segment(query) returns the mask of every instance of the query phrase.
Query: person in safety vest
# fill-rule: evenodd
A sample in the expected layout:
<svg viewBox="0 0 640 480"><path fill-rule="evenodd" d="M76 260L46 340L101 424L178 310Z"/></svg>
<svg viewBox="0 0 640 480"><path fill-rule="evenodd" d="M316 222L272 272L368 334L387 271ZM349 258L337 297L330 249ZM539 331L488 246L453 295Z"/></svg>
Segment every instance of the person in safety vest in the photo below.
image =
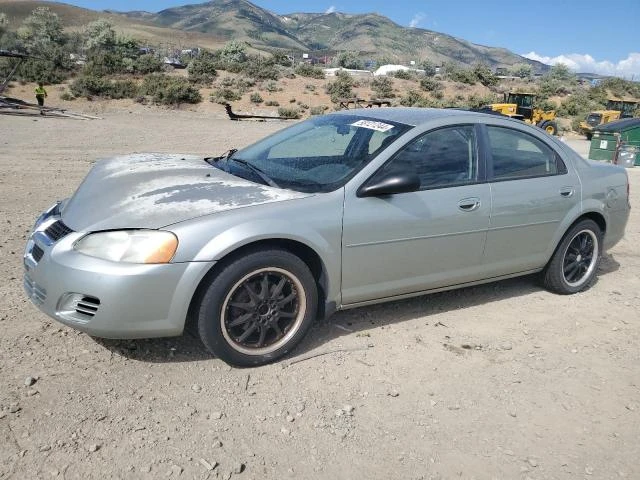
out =
<svg viewBox="0 0 640 480"><path fill-rule="evenodd" d="M41 109L41 114L45 114L42 110L43 106L44 108L44 103L46 96L47 98L47 94L46 90L43 85L43 82L39 82L37 87L35 89L35 93L38 104Z"/></svg>

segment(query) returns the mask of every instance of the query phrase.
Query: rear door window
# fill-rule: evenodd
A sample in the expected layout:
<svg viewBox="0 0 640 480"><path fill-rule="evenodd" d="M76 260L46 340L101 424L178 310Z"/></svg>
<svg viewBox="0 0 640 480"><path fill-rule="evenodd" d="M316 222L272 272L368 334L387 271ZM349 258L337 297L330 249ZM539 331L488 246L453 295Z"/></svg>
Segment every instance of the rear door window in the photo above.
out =
<svg viewBox="0 0 640 480"><path fill-rule="evenodd" d="M489 141L489 147L492 159L492 180L508 180L555 175L566 173L566 167L555 151L543 142L533 136L523 132L505 127L487 126L487 130Z"/></svg>

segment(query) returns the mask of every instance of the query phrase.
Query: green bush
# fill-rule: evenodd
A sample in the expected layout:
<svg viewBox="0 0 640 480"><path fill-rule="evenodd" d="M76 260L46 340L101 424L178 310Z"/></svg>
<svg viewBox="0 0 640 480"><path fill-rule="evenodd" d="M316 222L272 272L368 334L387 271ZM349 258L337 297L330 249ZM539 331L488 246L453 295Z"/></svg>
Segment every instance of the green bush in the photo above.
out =
<svg viewBox="0 0 640 480"><path fill-rule="evenodd" d="M392 73L392 75L396 78L406 80L411 80L415 78L414 73L410 71L406 70L399 70Z"/></svg>
<svg viewBox="0 0 640 480"><path fill-rule="evenodd" d="M328 107L324 105L320 106L310 107L310 114L313 116L321 115L324 114L325 111L328 110Z"/></svg>
<svg viewBox="0 0 640 480"><path fill-rule="evenodd" d="M442 84L436 80L432 79L434 78L425 77L420 80L420 85L423 90L431 92L435 92L443 89L444 88Z"/></svg>
<svg viewBox="0 0 640 480"><path fill-rule="evenodd" d="M263 59L260 57L252 56L240 65L240 69L237 73L241 72L250 77L260 80L277 80L280 76L280 72L273 59Z"/></svg>
<svg viewBox="0 0 640 480"><path fill-rule="evenodd" d="M352 98L354 95L352 88L356 85L353 79L348 73L340 72L336 75L336 80L326 85L325 90L331 97L331 101L334 103L339 103L340 99L347 98Z"/></svg>
<svg viewBox="0 0 640 480"><path fill-rule="evenodd" d="M146 77L140 89L141 94L151 96L155 103L166 105L178 105L182 103L199 103L202 99L200 92L184 78L180 77L172 77L162 74L153 74Z"/></svg>
<svg viewBox="0 0 640 480"><path fill-rule="evenodd" d="M269 100L265 102L265 106L273 106L277 107L280 106L279 102L273 100Z"/></svg>
<svg viewBox="0 0 640 480"><path fill-rule="evenodd" d="M118 80L112 81L101 77L91 76L83 76L76 79L70 86L71 94L76 97L85 97L89 98L94 96L114 99L131 98L135 98L138 93L138 88L135 82L131 80Z"/></svg>
<svg viewBox="0 0 640 480"><path fill-rule="evenodd" d="M160 58L154 55L150 54L144 54L137 58L134 63L134 71L138 74L145 75L156 72L160 72L163 68L164 64Z"/></svg>
<svg viewBox="0 0 640 480"><path fill-rule="evenodd" d="M395 95L393 91L393 80L386 76L380 76L376 77L371 81L370 86L374 94L378 98L393 98Z"/></svg>
<svg viewBox="0 0 640 480"><path fill-rule="evenodd" d="M422 107L427 106L427 100L418 91L414 90L409 90L400 100L400 105L408 107Z"/></svg>
<svg viewBox="0 0 640 480"><path fill-rule="evenodd" d="M271 93L275 92L282 91L282 88L278 87L277 83L274 81L270 81L266 83L265 87L264 87L266 91Z"/></svg>
<svg viewBox="0 0 640 480"><path fill-rule="evenodd" d="M279 108L278 109L278 113L279 117L289 119L296 119L300 118L300 113L298 109L296 108L287 108L281 107Z"/></svg>
<svg viewBox="0 0 640 480"><path fill-rule="evenodd" d="M216 103L225 103L233 101L238 101L243 97L237 92L229 88L221 88L216 90L210 94L210 101Z"/></svg>
<svg viewBox="0 0 640 480"><path fill-rule="evenodd" d="M215 60L210 56L201 56L191 61L188 66L188 76L189 80L195 83L206 85L210 85L217 75Z"/></svg>
<svg viewBox="0 0 640 480"><path fill-rule="evenodd" d="M478 81L478 78L473 70L464 68L460 68L450 65L446 68L446 75L449 80L471 85L475 85Z"/></svg>
<svg viewBox="0 0 640 480"><path fill-rule="evenodd" d="M64 101L72 101L76 99L76 98L74 95L67 91L65 91L60 95L60 99Z"/></svg>
<svg viewBox="0 0 640 480"><path fill-rule="evenodd" d="M263 99L259 93L255 92L250 95L250 100L253 104L254 103L258 104L263 102Z"/></svg>
<svg viewBox="0 0 640 480"><path fill-rule="evenodd" d="M306 63L300 63L295 69L295 73L300 76L305 77L319 79L325 79L324 71L320 68Z"/></svg>
<svg viewBox="0 0 640 480"><path fill-rule="evenodd" d="M498 76L494 75L492 71L488 65L481 63L477 63L473 69L473 73L480 83L485 86L489 87L497 85L499 81Z"/></svg>

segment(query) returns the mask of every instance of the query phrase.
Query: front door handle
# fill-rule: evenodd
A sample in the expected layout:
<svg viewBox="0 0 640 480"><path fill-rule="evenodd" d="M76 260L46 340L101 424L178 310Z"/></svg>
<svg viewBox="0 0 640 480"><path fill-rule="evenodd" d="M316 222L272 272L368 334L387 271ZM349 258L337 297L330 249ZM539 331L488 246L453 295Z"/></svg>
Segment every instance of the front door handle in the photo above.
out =
<svg viewBox="0 0 640 480"><path fill-rule="evenodd" d="M458 208L463 211L468 212L474 211L479 208L481 204L480 199L475 197L470 197L472 198L467 198L460 200L458 204Z"/></svg>
<svg viewBox="0 0 640 480"><path fill-rule="evenodd" d="M564 197L572 197L575 192L575 190L573 187L569 186L565 187L563 187L560 191L560 195Z"/></svg>

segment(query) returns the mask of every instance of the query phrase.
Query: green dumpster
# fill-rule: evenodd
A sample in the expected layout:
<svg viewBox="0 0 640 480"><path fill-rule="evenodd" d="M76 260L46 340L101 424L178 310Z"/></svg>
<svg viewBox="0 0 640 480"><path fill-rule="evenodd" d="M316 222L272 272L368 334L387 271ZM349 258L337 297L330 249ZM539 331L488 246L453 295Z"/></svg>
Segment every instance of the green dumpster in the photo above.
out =
<svg viewBox="0 0 640 480"><path fill-rule="evenodd" d="M620 151L624 153L625 159L630 153L635 155L634 165L640 166L640 118L628 118L598 126L594 130L590 145L589 158L593 160L597 160L613 162L616 158L616 153Z"/></svg>

